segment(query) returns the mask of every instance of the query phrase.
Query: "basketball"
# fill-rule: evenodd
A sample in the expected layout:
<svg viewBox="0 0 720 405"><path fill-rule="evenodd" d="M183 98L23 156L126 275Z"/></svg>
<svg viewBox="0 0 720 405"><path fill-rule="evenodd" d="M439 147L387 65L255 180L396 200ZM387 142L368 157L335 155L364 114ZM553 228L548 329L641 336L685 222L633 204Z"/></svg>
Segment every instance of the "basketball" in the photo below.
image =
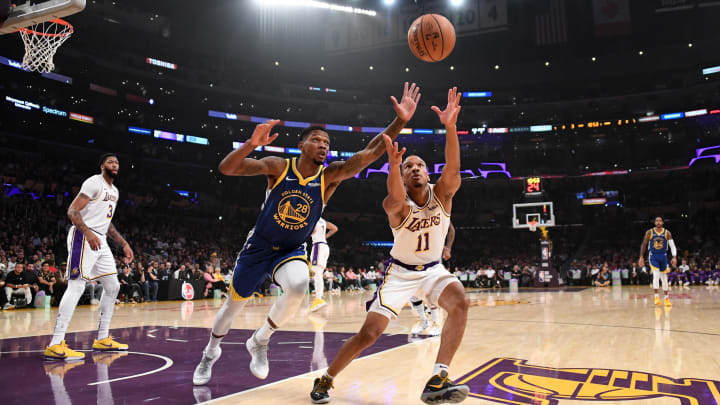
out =
<svg viewBox="0 0 720 405"><path fill-rule="evenodd" d="M410 49L415 56L421 60L427 62L436 62L444 60L452 52L456 42L455 29L451 22L445 17L439 14L425 14L414 20L409 29L408 34L408 42Z"/></svg>

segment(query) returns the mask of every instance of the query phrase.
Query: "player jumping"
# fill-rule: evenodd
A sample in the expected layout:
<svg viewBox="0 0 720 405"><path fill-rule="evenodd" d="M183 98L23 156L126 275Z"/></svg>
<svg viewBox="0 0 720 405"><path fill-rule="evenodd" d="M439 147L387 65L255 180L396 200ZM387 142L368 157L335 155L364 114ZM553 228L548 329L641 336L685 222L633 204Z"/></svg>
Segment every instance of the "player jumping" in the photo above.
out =
<svg viewBox="0 0 720 405"><path fill-rule="evenodd" d="M268 182L266 197L257 220L237 258L231 288L231 298L226 301L216 316L210 339L194 372L193 381L195 385L206 385L211 377L211 368L221 355L220 342L228 332L234 320L268 275L282 288L283 293L273 305L265 322L245 343L251 357L250 370L258 379L265 379L269 372L267 353L269 340L273 332L293 318L305 296L309 281L309 264L306 256L305 243L320 218L325 205L342 181L353 177L381 156L385 151L382 134L375 136L366 147L344 162L333 162L325 169L323 165L330 148L330 138L324 128L313 126L303 130L298 147L301 151L299 159L287 159L271 156L260 159L246 158L256 147L270 144L278 137L277 133L270 135L272 128L279 120L271 120L257 126L250 140L238 149L227 155L219 165L220 172L229 176L266 175ZM405 83L403 96L400 102L391 97L397 117L384 132L395 139L414 113L420 97L419 87Z"/></svg>
<svg viewBox="0 0 720 405"><path fill-rule="evenodd" d="M667 251L669 246L672 256L671 262L673 267L677 266L677 249L671 234L669 230L663 228L664 222L661 217L656 217L654 221L655 227L647 231L641 246L639 262L640 267L644 266L644 255L647 248L649 251L649 265L653 274L653 286L655 295L654 300L655 305L662 305L658 294L659 284L661 280L664 293L664 305L669 307L672 306L669 296L668 275L670 268L667 258ZM652 242L649 246L648 242Z"/></svg>
<svg viewBox="0 0 720 405"><path fill-rule="evenodd" d="M387 327L390 320L396 318L404 305L413 295L417 294L424 297L430 305L438 305L449 313L442 332L441 343L432 375L420 397L426 403L460 402L467 397L470 388L466 385L455 385L448 377L448 367L462 339L466 324L469 304L466 298L462 284L444 268L441 261L445 239L450 221L452 198L461 185L459 141L457 135L456 122L459 111L460 95L454 87L448 93L448 106L443 112L437 107L432 107L446 128L446 164L436 185L431 185L425 162L417 156L409 156L402 162L405 149L399 150L390 137L384 137L387 151L390 170L387 181L388 195L382 203L394 235L394 245L391 251L391 263L386 270L383 280L372 301L368 302L368 315L359 332L344 344L323 376L316 379L310 396L313 403L326 403L330 401L329 391L333 386L333 379L364 350L373 344Z"/></svg>

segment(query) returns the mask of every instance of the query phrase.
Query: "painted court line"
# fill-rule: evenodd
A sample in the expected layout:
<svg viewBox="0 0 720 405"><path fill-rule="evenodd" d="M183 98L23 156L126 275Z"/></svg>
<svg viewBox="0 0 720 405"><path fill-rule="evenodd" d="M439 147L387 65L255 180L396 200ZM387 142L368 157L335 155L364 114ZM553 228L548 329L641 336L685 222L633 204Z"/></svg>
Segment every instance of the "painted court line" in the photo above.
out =
<svg viewBox="0 0 720 405"><path fill-rule="evenodd" d="M178 339L166 338L166 341L170 341L177 342L187 343L189 341L187 340Z"/></svg>
<svg viewBox="0 0 720 405"><path fill-rule="evenodd" d="M165 365L161 366L161 367L151 371L139 374L118 378L102 381L87 384L91 386L108 383L130 379L140 377L157 373L162 371L172 366L173 364L173 360L165 356L155 354L139 352L126 352L132 354L144 355L159 358L165 361Z"/></svg>
<svg viewBox="0 0 720 405"><path fill-rule="evenodd" d="M312 375L326 371L328 369L326 368L316 370L279 380L271 383L235 393L216 398L209 401L199 403L196 405L205 404L210 404L214 402L249 393L261 389L273 386L290 380L296 378L306 378ZM354 360L356 362L366 359L398 349L409 346L411 343L406 344L388 349Z"/></svg>
<svg viewBox="0 0 720 405"><path fill-rule="evenodd" d="M301 342L278 342L279 345L292 344L310 344L313 342L307 341L303 341Z"/></svg>

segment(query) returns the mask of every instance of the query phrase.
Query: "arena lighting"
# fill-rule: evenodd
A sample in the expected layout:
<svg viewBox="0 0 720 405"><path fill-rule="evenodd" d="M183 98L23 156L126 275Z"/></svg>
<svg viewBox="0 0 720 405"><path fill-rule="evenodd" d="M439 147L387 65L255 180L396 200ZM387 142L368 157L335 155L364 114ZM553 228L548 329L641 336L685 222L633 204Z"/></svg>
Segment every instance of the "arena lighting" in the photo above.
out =
<svg viewBox="0 0 720 405"><path fill-rule="evenodd" d="M603 205L607 202L607 198L587 198L582 200L582 205L586 206L591 205Z"/></svg>
<svg viewBox="0 0 720 405"><path fill-rule="evenodd" d="M209 141L207 138L201 137L197 137L188 135L184 138L187 143L192 143L202 145L209 145Z"/></svg>
<svg viewBox="0 0 720 405"><path fill-rule="evenodd" d="M488 91L475 91L473 92L464 92L463 91L462 96L466 98L483 98L490 97L492 96L492 92Z"/></svg>
<svg viewBox="0 0 720 405"><path fill-rule="evenodd" d="M131 126L128 126L128 132L137 134L148 135L152 135L152 130L144 128Z"/></svg>
<svg viewBox="0 0 720 405"><path fill-rule="evenodd" d="M72 112L71 111L69 119L77 121L92 124L94 123L94 117L81 114Z"/></svg>
<svg viewBox="0 0 720 405"><path fill-rule="evenodd" d="M390 6L388 5L393 5L395 2L395 0L383 0L383 2L384 4Z"/></svg>
<svg viewBox="0 0 720 405"><path fill-rule="evenodd" d="M375 10L364 9L341 5L328 3L327 2L311 0L255 0L262 6L268 7L273 6L287 6L306 7L324 9L354 14L358 14L370 16L376 16L377 14Z"/></svg>
<svg viewBox="0 0 720 405"><path fill-rule="evenodd" d="M687 117L693 117L698 116L705 115L708 113L707 109L700 109L698 110L688 111L684 113L684 116Z"/></svg>
<svg viewBox="0 0 720 405"><path fill-rule="evenodd" d="M673 113L665 114L661 115L661 120L667 120L683 118L684 117L684 113L682 112L676 112L678 113Z"/></svg>
<svg viewBox="0 0 720 405"><path fill-rule="evenodd" d="M450 4L455 7L458 7L462 5L463 1L464 0L450 0Z"/></svg>
<svg viewBox="0 0 720 405"><path fill-rule="evenodd" d="M703 159L714 159L715 163L720 163L720 145L715 145L717 146L713 146L702 148L696 149L696 156L689 161L688 167L692 166L696 161ZM712 151L718 154L705 154L706 151Z"/></svg>
<svg viewBox="0 0 720 405"><path fill-rule="evenodd" d="M178 142L184 142L185 140L185 136L181 134L178 134L170 132L158 130L154 130L153 133L154 138L162 139L167 140Z"/></svg>
<svg viewBox="0 0 720 405"><path fill-rule="evenodd" d="M720 72L720 66L713 66L715 67L710 67L702 69L703 76L704 75L708 75Z"/></svg>

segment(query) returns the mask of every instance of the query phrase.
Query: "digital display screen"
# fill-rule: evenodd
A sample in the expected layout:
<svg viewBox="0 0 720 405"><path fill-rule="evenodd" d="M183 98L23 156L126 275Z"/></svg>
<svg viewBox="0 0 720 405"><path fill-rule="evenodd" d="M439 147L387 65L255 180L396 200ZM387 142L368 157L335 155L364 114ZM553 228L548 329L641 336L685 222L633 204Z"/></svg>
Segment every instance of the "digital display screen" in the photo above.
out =
<svg viewBox="0 0 720 405"><path fill-rule="evenodd" d="M525 188L524 193L528 195L533 195L542 193L541 178L539 177L530 177L525 179Z"/></svg>

